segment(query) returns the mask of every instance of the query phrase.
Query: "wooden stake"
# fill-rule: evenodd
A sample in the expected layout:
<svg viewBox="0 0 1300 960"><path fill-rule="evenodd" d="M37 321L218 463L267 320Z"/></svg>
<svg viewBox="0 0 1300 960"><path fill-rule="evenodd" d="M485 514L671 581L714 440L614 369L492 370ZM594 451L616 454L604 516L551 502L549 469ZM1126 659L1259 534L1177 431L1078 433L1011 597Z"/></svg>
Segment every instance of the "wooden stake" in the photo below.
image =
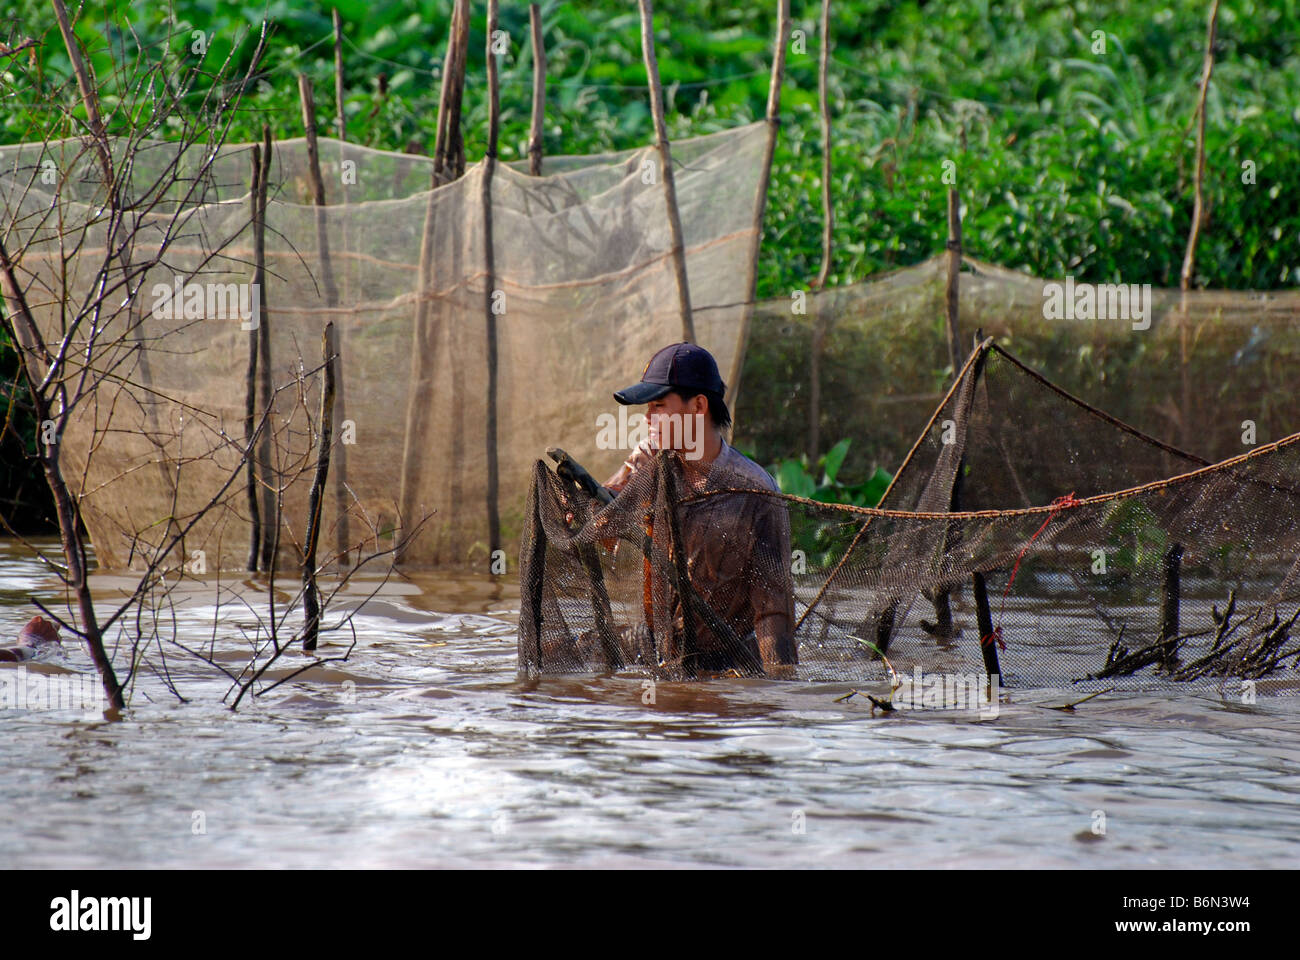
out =
<svg viewBox="0 0 1300 960"><path fill-rule="evenodd" d="M822 241L822 261L816 284L819 290L824 288L831 268L832 258L833 227L834 223L831 190L832 161L831 118L828 97L828 65L830 42L829 24L830 0L822 0L820 49L819 54L819 100L823 137L822 192L823 230Z"/></svg>
<svg viewBox="0 0 1300 960"><path fill-rule="evenodd" d="M252 447L256 417L256 404L261 303L259 300L259 322L250 329L248 341L249 354L246 378L246 393L244 435L246 446L246 486L250 517L250 543L246 566L248 571L257 572L261 537L256 465ZM260 286L264 281L264 253L262 233L259 226L261 209L262 148L260 144L254 144L252 150L252 173L250 196L250 222L253 233L255 267L253 281L260 294Z"/></svg>
<svg viewBox="0 0 1300 960"><path fill-rule="evenodd" d="M677 201L674 173L667 131L659 73L654 48L652 0L638 0L640 11L643 56L645 63L657 143L659 149L674 269L678 289L683 341L695 342L695 334L686 265L683 233Z"/></svg>
<svg viewBox="0 0 1300 960"><path fill-rule="evenodd" d="M336 133L339 140L346 140L346 125L344 111L344 89L342 43L342 22L340 12L335 8L332 13L334 36L334 53L335 69Z"/></svg>
<svg viewBox="0 0 1300 960"><path fill-rule="evenodd" d="M298 81L308 157L308 174L312 187L315 209L315 223L321 266L322 282L326 307L333 308L338 306L338 292L335 284L329 247L325 190L320 167L316 128L314 94L311 80L304 74L299 74Z"/></svg>
<svg viewBox="0 0 1300 960"><path fill-rule="evenodd" d="M1161 597L1161 610L1160 641L1170 641L1179 636L1180 628L1181 560L1184 552L1181 544L1173 544L1163 557L1163 575ZM1171 648L1161 660L1167 665L1173 653Z"/></svg>
<svg viewBox="0 0 1300 960"><path fill-rule="evenodd" d="M962 241L959 197L955 187L950 187L947 194L948 233L947 250L947 278L945 302L945 315L949 344L950 357L954 380L963 366L964 358L959 335L959 278L962 255Z"/></svg>
<svg viewBox="0 0 1300 960"><path fill-rule="evenodd" d="M336 553L339 563L344 566L349 565L351 552L347 476L347 445L339 444L333 455L333 466L336 519ZM342 49L342 19L336 7L333 12L335 40L335 79L336 117L340 164L347 158ZM338 327L334 333L336 350L334 359L335 391L335 421L341 423L347 420L346 393L341 358L344 348L345 327ZM350 250L348 220L345 216L341 229L344 249ZM350 299L350 271L345 269L343 275L344 288L343 299ZM350 190L345 182L341 188L344 206L350 203Z"/></svg>
<svg viewBox="0 0 1300 960"><path fill-rule="evenodd" d="M529 142L530 176L541 176L543 155L546 55L543 40L540 10L537 3L530 3L529 8L532 56L533 60L533 86L532 113Z"/></svg>
<svg viewBox="0 0 1300 960"><path fill-rule="evenodd" d="M443 73L434 152L434 173L436 185L458 178L464 171L463 142L460 135L460 124L469 36L469 0L455 0L446 54L443 65Z"/></svg>
<svg viewBox="0 0 1300 960"><path fill-rule="evenodd" d="M487 487L486 494L490 555L501 549L501 540L498 495L499 480L497 415L498 397L498 348L495 306L495 265L491 190L498 149L499 103L499 82L497 56L492 49L498 21L498 0L488 0L487 38L485 47L488 85L488 140L482 182L485 250L485 324L487 345L488 383L486 426Z"/></svg>
<svg viewBox="0 0 1300 960"><path fill-rule="evenodd" d="M434 322L432 301L426 297L433 283L437 195L432 189L428 196L422 234L416 294L401 476L398 498L399 522L404 526L415 526L423 477L423 464L428 455L436 361L435 351L440 325ZM431 189L453 180L447 165L451 129L459 127L459 94L457 90L457 71L463 88L463 45L468 39L468 0L455 0L443 66ZM399 545L394 558L399 564L406 559L409 549L404 533L399 529L394 541Z"/></svg>
<svg viewBox="0 0 1300 960"><path fill-rule="evenodd" d="M726 382L728 390L726 401L733 414L733 434L744 359L749 339L757 280L757 261L761 245L763 216L765 211L772 164L780 122L780 94L791 30L790 0L777 0L778 14L775 44L766 115L768 134L765 156L755 197L755 214L749 264L750 273L746 303L742 311L739 346Z"/></svg>
<svg viewBox="0 0 1300 960"><path fill-rule="evenodd" d="M340 302L333 269L328 233L324 183L320 165L315 120L314 91L309 77L299 74L299 88L308 155L308 174L312 185L316 233L321 263L321 274L326 306L334 309ZM335 472L336 546L340 562L345 565L349 562L350 543L346 489L346 469L345 448L340 444ZM344 419L342 372L337 349L332 355L335 359L331 361L336 385L336 402L340 419ZM341 100L341 55L339 51L340 21L335 9L336 52L336 95L340 95L338 123L342 123ZM341 329L334 335L341 340ZM347 192L345 187L344 196L346 202Z"/></svg>
<svg viewBox="0 0 1300 960"><path fill-rule="evenodd" d="M822 263L814 285L817 295L814 308L812 341L810 351L810 372L808 456L814 466L819 455L820 437L820 363L826 326L821 307L821 299L831 267L833 235L833 211L831 191L831 121L828 98L828 65L830 41L829 24L830 0L823 0L820 27L819 76L819 99L823 140L822 185L823 230L822 241Z"/></svg>
<svg viewBox="0 0 1300 960"><path fill-rule="evenodd" d="M1205 219L1203 188L1205 165L1205 110L1207 94L1214 63L1213 45L1216 37L1219 0L1213 0L1207 27L1206 46L1196 111L1197 129L1196 163L1194 177L1194 200L1193 215L1184 259L1180 275L1180 290L1185 291L1189 290L1194 269L1196 248L1200 231Z"/></svg>
<svg viewBox="0 0 1300 960"><path fill-rule="evenodd" d="M265 279L265 233L271 163L271 132L269 124L263 124L262 163L255 241L255 276L259 284L259 328L258 335L259 355L258 366L260 399L259 412L265 426L258 447L258 468L262 502L260 514L261 524L261 569L267 572L271 570L278 539L279 515L271 459L272 420L270 414L273 402L272 359L267 290Z"/></svg>
<svg viewBox="0 0 1300 960"><path fill-rule="evenodd" d="M1201 229L1206 218L1203 190L1205 166L1205 111L1207 94L1214 63L1214 44L1216 36L1219 0L1213 0L1207 24L1206 46L1196 111L1197 127L1196 165L1194 175L1194 204L1186 251L1180 274L1180 355L1181 377L1181 442L1184 447L1190 447L1192 440L1192 397L1189 364L1189 330L1187 297L1194 271L1196 249Z"/></svg>
<svg viewBox="0 0 1300 960"><path fill-rule="evenodd" d="M321 522L323 492L328 477L333 433L333 406L335 394L335 363L337 356L333 336L333 322L326 322L322 338L324 384L320 403L317 466L309 496L308 522L304 543L304 556L302 572L305 627L303 649L309 651L316 650L319 630L320 608L316 577L316 558Z"/></svg>
<svg viewBox="0 0 1300 960"><path fill-rule="evenodd" d="M80 94L87 113L88 123L103 170L106 188L109 192L110 203L116 207L117 192L115 188L111 154L108 148L106 132L98 106L97 89L90 72L83 59L63 0L51 0L70 61L76 77Z"/></svg>
<svg viewBox="0 0 1300 960"><path fill-rule="evenodd" d="M972 584L977 616L979 640L987 676L1001 676L997 644L994 634L994 627L984 574L976 571L972 576Z"/></svg>

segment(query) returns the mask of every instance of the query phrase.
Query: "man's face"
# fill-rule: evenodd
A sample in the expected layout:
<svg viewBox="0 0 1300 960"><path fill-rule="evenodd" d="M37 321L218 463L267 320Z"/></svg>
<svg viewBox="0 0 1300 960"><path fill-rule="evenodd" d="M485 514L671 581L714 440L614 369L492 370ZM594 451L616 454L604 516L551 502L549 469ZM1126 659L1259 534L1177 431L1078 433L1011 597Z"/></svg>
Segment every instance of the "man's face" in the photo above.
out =
<svg viewBox="0 0 1300 960"><path fill-rule="evenodd" d="M688 459L698 459L703 452L704 428L707 401L701 394L684 401L677 393L670 393L649 403L646 412L652 444L658 449L670 449L682 451Z"/></svg>

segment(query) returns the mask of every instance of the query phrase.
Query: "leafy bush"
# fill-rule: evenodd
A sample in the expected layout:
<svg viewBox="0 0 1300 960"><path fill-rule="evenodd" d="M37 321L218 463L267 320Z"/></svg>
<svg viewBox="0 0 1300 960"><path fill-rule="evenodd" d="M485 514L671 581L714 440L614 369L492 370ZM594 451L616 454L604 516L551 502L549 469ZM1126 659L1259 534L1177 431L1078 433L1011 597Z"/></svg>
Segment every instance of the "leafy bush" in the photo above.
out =
<svg viewBox="0 0 1300 960"><path fill-rule="evenodd" d="M768 470L776 479L781 492L825 503L836 503L875 508L879 504L893 477L879 466L865 482L849 485L839 481L838 474L848 453L852 441L846 438L840 441L818 459L817 468L823 472L819 483L810 470L807 455L782 460Z"/></svg>

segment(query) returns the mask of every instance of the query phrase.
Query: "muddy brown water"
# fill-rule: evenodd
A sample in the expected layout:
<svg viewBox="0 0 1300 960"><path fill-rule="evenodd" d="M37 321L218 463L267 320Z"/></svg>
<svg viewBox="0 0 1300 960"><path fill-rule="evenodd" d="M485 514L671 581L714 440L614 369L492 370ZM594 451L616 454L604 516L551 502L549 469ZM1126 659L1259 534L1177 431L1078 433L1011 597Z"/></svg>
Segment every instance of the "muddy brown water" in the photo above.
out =
<svg viewBox="0 0 1300 960"><path fill-rule="evenodd" d="M1163 694L1114 692L1066 714L1045 708L1069 698L1062 690L1011 690L990 720L969 711L913 710L882 717L859 698L837 703L849 684L739 680L657 685L652 704L637 677L517 679L515 657L518 587L492 578L441 574L394 580L355 616L357 643L347 662L318 667L232 712L220 702L230 683L214 669L169 648L165 660L183 703L158 679L155 649L120 720L79 708L0 708L4 746L0 799L8 813L0 839L0 867L423 867L427 866L936 867L1294 867L1300 859L1300 696L1263 697L1243 705L1236 691ZM57 583L24 547L0 541L0 628L11 637L32 614L31 595L58 602ZM214 589L184 595L178 635L238 668L247 658L252 617L233 612L213 635ZM62 659L0 667L8 677L91 676L89 658L75 647ZM307 661L295 653L275 667L281 677ZM106 597L125 581L100 575L95 584ZM334 636L321 652L341 654L347 645Z"/></svg>

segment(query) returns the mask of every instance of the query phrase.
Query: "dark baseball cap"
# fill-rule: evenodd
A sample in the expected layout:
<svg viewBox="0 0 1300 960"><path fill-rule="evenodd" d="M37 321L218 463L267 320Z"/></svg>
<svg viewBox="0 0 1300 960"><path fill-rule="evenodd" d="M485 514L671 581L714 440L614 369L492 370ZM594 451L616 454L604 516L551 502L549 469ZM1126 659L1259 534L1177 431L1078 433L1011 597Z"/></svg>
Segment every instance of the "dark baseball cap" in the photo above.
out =
<svg viewBox="0 0 1300 960"><path fill-rule="evenodd" d="M674 388L713 392L722 395L726 392L714 357L706 350L694 344L683 342L674 344L659 350L644 368L640 382L615 393L614 397L620 404L629 405L645 404L662 397Z"/></svg>

